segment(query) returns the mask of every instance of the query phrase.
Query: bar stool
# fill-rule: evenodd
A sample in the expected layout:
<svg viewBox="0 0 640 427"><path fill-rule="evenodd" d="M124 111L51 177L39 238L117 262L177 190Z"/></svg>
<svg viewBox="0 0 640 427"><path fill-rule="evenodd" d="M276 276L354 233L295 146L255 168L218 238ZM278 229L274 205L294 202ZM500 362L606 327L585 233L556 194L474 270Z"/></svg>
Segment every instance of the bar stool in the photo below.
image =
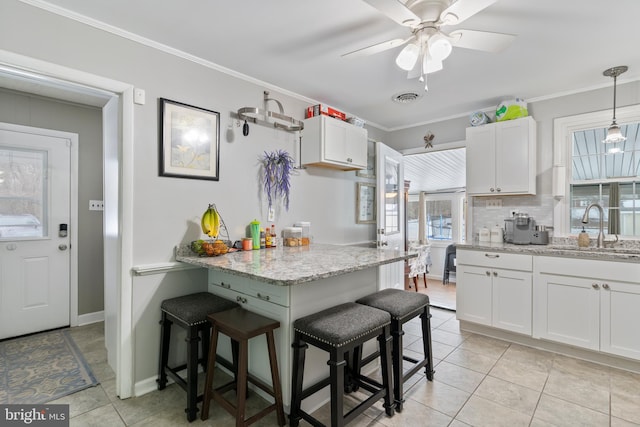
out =
<svg viewBox="0 0 640 427"><path fill-rule="evenodd" d="M202 399L202 395L198 396L197 392L198 388L198 362L206 369L206 362L209 351L209 337L210 325L207 315L211 313L219 312L237 307L237 303L206 292L202 292L164 300L161 304L162 317L160 322L161 328L159 372L157 382L159 391L166 387L168 376L172 379L183 389L187 392L187 407L185 411L189 422L194 420L198 411L197 402ZM172 323L187 330L187 360L185 364L173 368L168 365ZM202 358L198 358L198 344L201 340L202 344ZM186 380L177 373L186 368L187 370Z"/></svg>
<svg viewBox="0 0 640 427"><path fill-rule="evenodd" d="M392 354L394 399L398 413L402 411L404 402L403 393L403 384L424 366L427 379L432 382L435 371L433 369L430 320L431 316L429 309L429 296L422 294L418 294L398 289L386 289L358 299L357 303L383 310L391 315L391 334L393 338L393 345ZM424 359L419 360L403 355L403 324L419 315L421 319ZM403 360L414 364L408 371L403 373ZM361 361L363 366L375 358L375 354Z"/></svg>
<svg viewBox="0 0 640 427"><path fill-rule="evenodd" d="M282 393L275 347L274 330L280 326L279 322L259 315L242 308L236 308L231 310L212 314L208 316L212 326L211 339L211 349L209 356L202 412L200 417L203 421L208 419L210 402L212 398L236 418L236 427L247 426L259 420L275 410L277 415L278 425L284 426L285 422L282 397ZM236 379L226 384L214 389L213 383L216 359L216 351L219 333L227 335L238 348L234 352L234 366L236 370ZM272 382L271 387L252 375L248 373L248 340L263 334L266 335ZM273 397L275 402L249 418L245 419L247 388L247 382L252 383ZM236 389L236 406L222 395L232 389Z"/></svg>
<svg viewBox="0 0 640 427"><path fill-rule="evenodd" d="M391 386L390 315L384 311L354 303L345 303L299 319L294 322L292 385L292 398L290 412L290 426L297 427L301 418L316 426L322 425L319 421L301 409L302 401L330 384L331 406L331 427L342 427L354 419L380 399L384 397L384 406L387 416L393 416L395 412L391 396ZM383 384L350 369L344 357L372 338L376 338L379 342ZM306 350L309 344L329 353L330 375L303 390L303 382ZM345 377L372 394L345 415L343 401L345 390Z"/></svg>

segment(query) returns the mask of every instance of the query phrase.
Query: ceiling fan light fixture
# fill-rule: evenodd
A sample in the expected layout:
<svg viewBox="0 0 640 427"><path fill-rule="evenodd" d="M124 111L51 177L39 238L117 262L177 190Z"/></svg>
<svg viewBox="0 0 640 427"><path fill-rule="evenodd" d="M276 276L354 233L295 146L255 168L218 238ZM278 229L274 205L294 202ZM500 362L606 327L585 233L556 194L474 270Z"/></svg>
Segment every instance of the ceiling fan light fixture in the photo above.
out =
<svg viewBox="0 0 640 427"><path fill-rule="evenodd" d="M613 104L613 115L612 124L608 127L606 138L602 142L606 144L615 144L620 143L626 141L626 137L623 135L619 126L616 122L616 117L615 113L616 109L616 93L617 77L628 70L628 66L618 66L607 69L603 73L603 75L609 77L613 77L614 81Z"/></svg>
<svg viewBox="0 0 640 427"><path fill-rule="evenodd" d="M413 69L419 56L420 52L419 46L415 43L408 43L402 50L398 55L396 59L396 63L398 67L406 71L409 71Z"/></svg>
<svg viewBox="0 0 640 427"><path fill-rule="evenodd" d="M440 34L436 34L430 38L428 44L428 50L431 57L436 61L442 61L446 59L451 53L453 47L450 41L444 36Z"/></svg>

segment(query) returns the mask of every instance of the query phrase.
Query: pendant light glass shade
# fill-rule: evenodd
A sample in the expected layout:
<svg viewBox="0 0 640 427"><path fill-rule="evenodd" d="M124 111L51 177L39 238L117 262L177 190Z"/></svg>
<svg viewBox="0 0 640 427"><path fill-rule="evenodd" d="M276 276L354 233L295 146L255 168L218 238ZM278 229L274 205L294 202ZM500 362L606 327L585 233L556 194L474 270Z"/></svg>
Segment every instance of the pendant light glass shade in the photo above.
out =
<svg viewBox="0 0 640 427"><path fill-rule="evenodd" d="M616 121L615 110L616 112L616 91L617 77L628 70L628 66L618 66L605 70L602 74L608 77L613 77L614 81L613 110L613 115L612 124L608 127L606 138L601 142L608 144L615 144L620 143L626 141L626 137L623 136L620 128Z"/></svg>
<svg viewBox="0 0 640 427"><path fill-rule="evenodd" d="M453 48L451 43L448 38L439 33L434 35L429 39L428 44L428 48L430 56L436 61L442 61L446 59L451 53Z"/></svg>
<svg viewBox="0 0 640 427"><path fill-rule="evenodd" d="M406 71L409 71L413 69L418 59L420 52L419 46L415 43L408 43L402 50L398 55L396 59L396 63L398 67Z"/></svg>

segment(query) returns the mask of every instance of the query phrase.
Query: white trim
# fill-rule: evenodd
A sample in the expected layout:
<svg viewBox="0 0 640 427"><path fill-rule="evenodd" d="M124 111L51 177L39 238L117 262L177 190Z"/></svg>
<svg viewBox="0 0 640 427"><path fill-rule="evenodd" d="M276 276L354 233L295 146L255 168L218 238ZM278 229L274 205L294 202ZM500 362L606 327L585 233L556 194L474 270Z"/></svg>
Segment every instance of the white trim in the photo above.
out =
<svg viewBox="0 0 640 427"><path fill-rule="evenodd" d="M439 144L434 145L433 148L428 149L421 147L405 149L399 151L404 156L409 155L430 153L454 149L462 148L466 148L466 140L461 140L452 142Z"/></svg>
<svg viewBox="0 0 640 427"><path fill-rule="evenodd" d="M96 312L84 314L78 316L78 322L77 326L82 326L95 323L102 322L104 321L104 311L98 311L100 312Z"/></svg>
<svg viewBox="0 0 640 427"><path fill-rule="evenodd" d="M564 176L555 176L555 184L562 183L564 187L564 197L560 194L554 194L554 236L559 237L570 237L569 198L571 182L572 137L572 133L580 130L604 127L608 127L611 123L612 117L612 109L598 111L553 119L553 165L556 174L564 172ZM616 108L616 118L619 125L627 123L640 121L640 104ZM554 187L554 192L561 189Z"/></svg>
<svg viewBox="0 0 640 427"><path fill-rule="evenodd" d="M201 267L180 262L165 262L167 263L148 264L133 266L132 270L134 274L140 276L158 274L162 274L179 271L201 268Z"/></svg>
<svg viewBox="0 0 640 427"><path fill-rule="evenodd" d="M110 238L114 239L119 251L119 258L114 265L105 265L105 270L110 268L117 272L116 287L120 286L119 295L117 321L117 339L116 394L121 398L132 397L134 376L133 363L134 357L132 311L131 305L132 295L132 278L131 274L132 256L133 184L133 126L133 85L17 54L4 50L0 50L0 65L48 80L48 84L56 85L62 89L69 90L69 85L81 85L101 91L108 91L120 97L118 113L115 118L120 119L122 123L115 123L114 127L121 130L113 140L121 154L118 160L122 163L122 179L118 181L118 200L121 204L117 218L118 226ZM103 130L108 127L103 118ZM106 104L111 100L102 98ZM103 144L111 143L110 139Z"/></svg>

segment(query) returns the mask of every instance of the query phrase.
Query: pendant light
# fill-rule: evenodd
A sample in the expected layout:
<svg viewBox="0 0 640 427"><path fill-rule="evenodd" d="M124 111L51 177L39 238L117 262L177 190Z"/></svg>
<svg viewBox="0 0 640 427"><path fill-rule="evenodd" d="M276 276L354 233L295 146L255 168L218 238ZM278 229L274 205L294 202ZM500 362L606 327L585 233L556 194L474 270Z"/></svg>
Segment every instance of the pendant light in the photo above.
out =
<svg viewBox="0 0 640 427"><path fill-rule="evenodd" d="M616 118L615 114L616 108L616 89L617 77L628 70L628 66L618 66L607 69L603 73L603 75L609 77L613 77L614 81L613 111L613 117L612 124L608 127L606 138L601 142L608 144L614 144L623 142L627 139L622 134L621 130L619 126L616 122Z"/></svg>

